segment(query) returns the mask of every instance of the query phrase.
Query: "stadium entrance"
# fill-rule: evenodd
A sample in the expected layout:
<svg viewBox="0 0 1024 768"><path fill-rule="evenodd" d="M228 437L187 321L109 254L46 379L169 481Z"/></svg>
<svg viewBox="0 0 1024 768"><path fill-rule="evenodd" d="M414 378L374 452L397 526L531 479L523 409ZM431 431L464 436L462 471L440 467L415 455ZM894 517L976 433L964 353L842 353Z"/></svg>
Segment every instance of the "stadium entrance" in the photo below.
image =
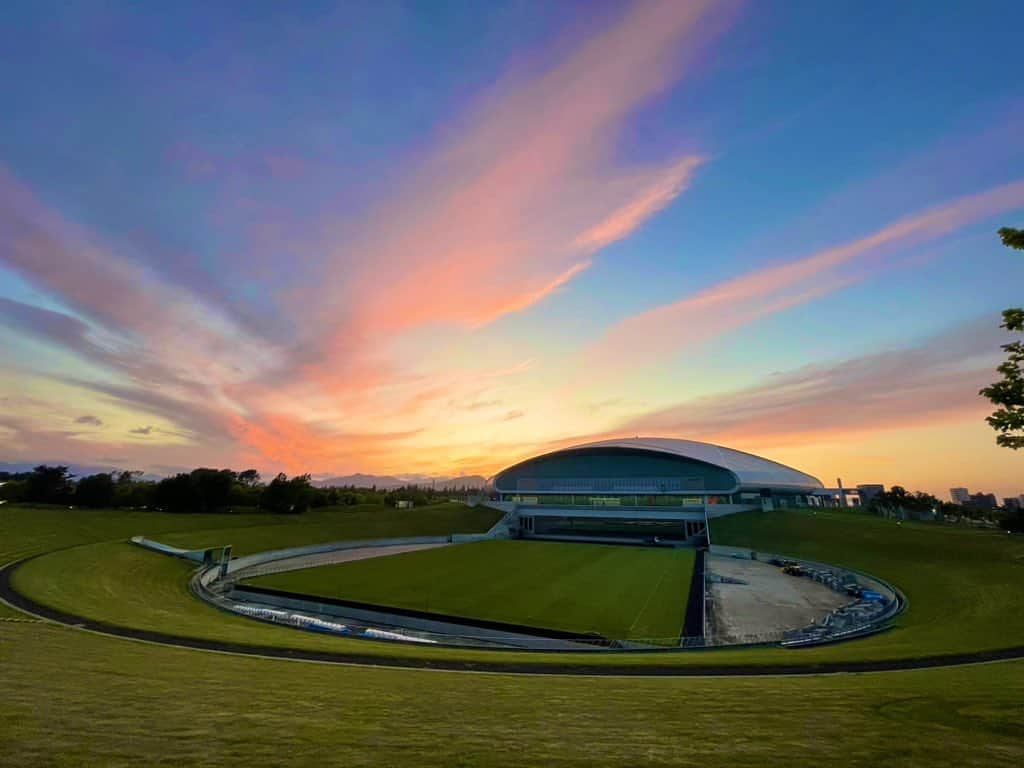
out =
<svg viewBox="0 0 1024 768"><path fill-rule="evenodd" d="M577 540L627 541L631 543L699 544L706 543L707 522L702 512L682 517L678 515L646 511L642 516L629 509L611 511L562 509L546 509L542 510L519 511L519 530L522 538Z"/></svg>

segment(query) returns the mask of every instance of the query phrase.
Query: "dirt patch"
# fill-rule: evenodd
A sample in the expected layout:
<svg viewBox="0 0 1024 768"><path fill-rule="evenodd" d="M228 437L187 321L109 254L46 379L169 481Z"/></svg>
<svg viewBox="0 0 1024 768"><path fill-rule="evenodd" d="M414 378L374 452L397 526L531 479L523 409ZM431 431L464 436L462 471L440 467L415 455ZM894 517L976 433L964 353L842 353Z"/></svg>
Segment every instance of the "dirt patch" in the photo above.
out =
<svg viewBox="0 0 1024 768"><path fill-rule="evenodd" d="M832 611L850 602L851 598L807 578L785 575L781 569L763 562L715 555L708 558L707 567L710 574L746 582L742 584L730 583L710 583L709 588L712 620L709 628L716 643L752 642L760 637L773 635L819 622Z"/></svg>

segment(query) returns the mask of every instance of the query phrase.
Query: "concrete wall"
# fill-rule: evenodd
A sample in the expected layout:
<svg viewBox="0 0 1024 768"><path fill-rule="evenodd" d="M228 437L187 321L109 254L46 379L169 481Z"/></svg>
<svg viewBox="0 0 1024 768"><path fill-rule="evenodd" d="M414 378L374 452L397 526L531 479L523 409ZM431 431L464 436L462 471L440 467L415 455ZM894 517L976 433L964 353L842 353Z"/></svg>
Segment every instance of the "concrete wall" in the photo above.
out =
<svg viewBox="0 0 1024 768"><path fill-rule="evenodd" d="M323 603L313 599L301 599L275 595L253 594L235 588L227 596L232 600L251 604L268 605L309 615L326 615L349 620L370 626L385 627L414 630L440 636L443 643L459 637L476 639L506 646L545 650L593 650L594 646L570 641L531 635L525 635L468 625L389 613L386 609L370 610Z"/></svg>
<svg viewBox="0 0 1024 768"><path fill-rule="evenodd" d="M451 543L451 536L427 536L366 540L350 540L267 551L237 558L228 565L228 574L232 576L240 576L242 572L266 563L317 554L352 549L377 548L406 545Z"/></svg>

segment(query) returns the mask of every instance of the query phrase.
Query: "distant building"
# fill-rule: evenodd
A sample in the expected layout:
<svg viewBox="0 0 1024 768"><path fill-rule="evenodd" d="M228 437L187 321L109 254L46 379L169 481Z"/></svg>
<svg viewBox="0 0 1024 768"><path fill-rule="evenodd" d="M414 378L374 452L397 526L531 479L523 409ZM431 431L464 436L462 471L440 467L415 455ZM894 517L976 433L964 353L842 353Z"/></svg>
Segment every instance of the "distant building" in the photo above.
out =
<svg viewBox="0 0 1024 768"><path fill-rule="evenodd" d="M954 504L963 505L969 504L971 496L967 488L962 487L950 488L950 495L951 499Z"/></svg>
<svg viewBox="0 0 1024 768"><path fill-rule="evenodd" d="M1017 511L1021 509L1021 501L1020 497L1007 497L1003 499L1003 507L1009 511Z"/></svg>
<svg viewBox="0 0 1024 768"><path fill-rule="evenodd" d="M824 507L857 507L863 504L862 498L856 490L841 487L815 489L808 500L810 505Z"/></svg>
<svg viewBox="0 0 1024 768"><path fill-rule="evenodd" d="M395 507L399 509L406 509L413 508L414 504L411 500L397 500L395 503Z"/></svg>
<svg viewBox="0 0 1024 768"><path fill-rule="evenodd" d="M881 484L859 484L856 486L859 496L861 505L865 506L870 503L873 498L878 495L885 492L885 486Z"/></svg>
<svg viewBox="0 0 1024 768"><path fill-rule="evenodd" d="M971 494L966 505L976 509L988 511L994 511L998 506L998 501L994 494L990 493L979 493L975 494Z"/></svg>

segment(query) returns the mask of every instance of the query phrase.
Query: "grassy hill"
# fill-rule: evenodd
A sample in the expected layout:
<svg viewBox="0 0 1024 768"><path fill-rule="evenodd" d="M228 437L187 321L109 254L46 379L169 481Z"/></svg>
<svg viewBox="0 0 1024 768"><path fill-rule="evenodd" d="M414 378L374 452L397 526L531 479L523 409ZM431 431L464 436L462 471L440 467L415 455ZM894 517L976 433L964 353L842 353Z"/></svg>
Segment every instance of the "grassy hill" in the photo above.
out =
<svg viewBox="0 0 1024 768"><path fill-rule="evenodd" d="M1015 766L1024 762L1024 736L1018 710L1024 695L1024 661L908 672L796 677L716 678L649 678L482 675L313 664L201 652L138 643L49 624L0 622L0 765L217 765L345 766L413 764L479 766L689 765L716 766L810 765ZM816 650L770 652L796 660L914 651L916 647L951 649L1024 643L1017 616L1021 614L1024 541L998 534L903 524L900 528L849 513L763 518L758 514L715 521L713 539L842 562L888 577L908 592L912 607L898 629L880 637ZM269 540L309 543L343 526L341 511L307 519L229 516L225 518L58 510L24 510L0 508L0 559L73 546L33 562L46 565L29 586L121 622L179 628L259 642L334 643L328 638L229 617L195 601L185 590L186 564L123 544L123 539L137 532L186 544L224 543L220 533L232 530L236 547ZM694 663L744 652L675 654ZM408 534L415 521L394 517L394 535ZM358 645L396 653L396 646L365 642Z"/></svg>

